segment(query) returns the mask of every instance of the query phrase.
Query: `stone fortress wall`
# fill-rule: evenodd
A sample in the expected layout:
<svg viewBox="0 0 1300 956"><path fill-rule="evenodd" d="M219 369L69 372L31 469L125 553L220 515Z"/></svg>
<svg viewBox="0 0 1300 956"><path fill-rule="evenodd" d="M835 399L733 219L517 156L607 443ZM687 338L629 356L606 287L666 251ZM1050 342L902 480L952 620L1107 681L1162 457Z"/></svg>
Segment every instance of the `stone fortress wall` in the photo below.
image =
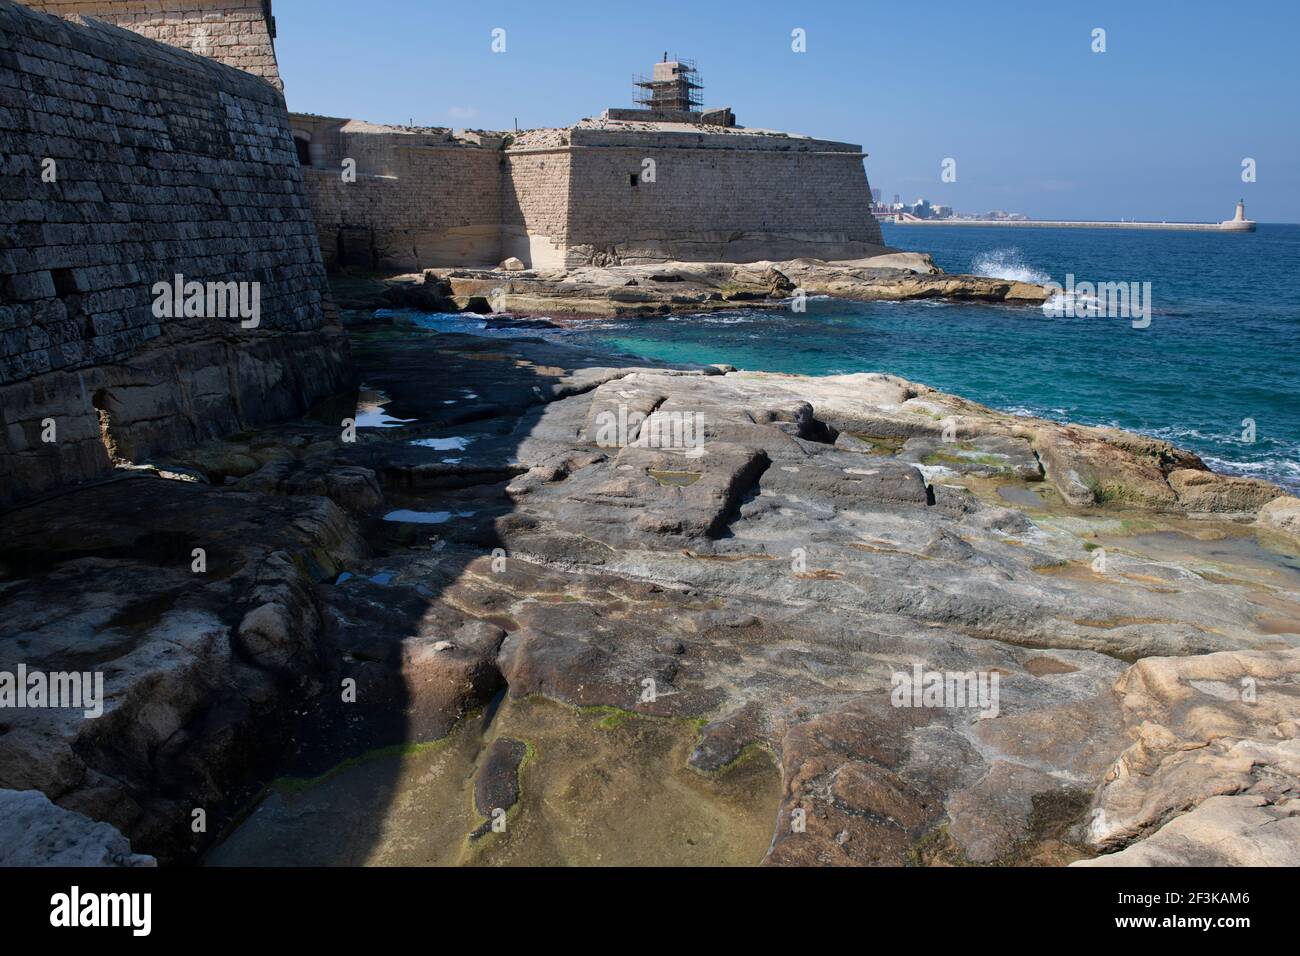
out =
<svg viewBox="0 0 1300 956"><path fill-rule="evenodd" d="M294 133L326 265L413 270L431 266L492 265L511 255L536 268L571 267L592 262L747 261L808 255L837 260L877 253L884 242L869 208L870 193L857 146L736 127L730 108L692 112L658 109L615 109L566 129L533 130L514 135L391 127L331 117L293 115ZM275 27L271 0L28 0L25 5L54 15L94 17L262 77L282 90L274 48ZM655 182L634 179L646 158L657 163ZM339 164L347 157L356 160L356 180L344 183Z"/></svg>
<svg viewBox="0 0 1300 956"><path fill-rule="evenodd" d="M351 120L286 113L275 58L270 0L0 0L0 152L3 156L0 222L0 505L64 483L109 474L114 459L138 460L254 424L297 414L347 381L346 343L328 307L324 267L340 265L409 270L440 266L493 265L512 255L534 268L570 268L586 264L860 257L884 251L858 146L735 126L732 111L614 110L568 127L509 134L391 127ZM260 330L195 317L162 321L151 314L151 285L180 273L189 281L259 282L263 299ZM53 159L59 171L53 183L41 179L42 161ZM45 440L51 418L58 424L58 440ZM355 160L355 176L344 180L344 160Z"/></svg>
<svg viewBox="0 0 1300 956"><path fill-rule="evenodd" d="M747 132L743 128L711 131L682 130L681 124L659 124L657 130L624 129L610 123L606 128L574 128L570 134L572 165L566 241L568 263L596 258L637 264L664 260L740 262L808 256L825 259L849 259L871 254L884 244L879 224L870 210L870 193L860 147L818 140ZM642 162L653 159L654 182L642 182Z"/></svg>
<svg viewBox="0 0 1300 956"><path fill-rule="evenodd" d="M26 6L54 15L91 17L125 28L146 37L185 49L259 76L282 89L274 47L275 28L271 0L24 0Z"/></svg>
<svg viewBox="0 0 1300 956"><path fill-rule="evenodd" d="M325 261L331 267L343 263L366 267L415 268L421 263L493 264L499 260L501 138L455 137L447 130L407 130L333 118L293 115L293 129ZM355 160L356 181L344 182L343 160Z"/></svg>
<svg viewBox="0 0 1300 956"><path fill-rule="evenodd" d="M569 213L574 193L572 151L563 145L551 147L507 149L500 185L502 215L498 259L514 256L531 267L542 268L562 265L566 262L570 221Z"/></svg>
<svg viewBox="0 0 1300 956"><path fill-rule="evenodd" d="M678 122L585 120L571 128L532 130L512 136L377 126L361 122L293 114L301 154L314 167L306 174L326 263L409 270L441 266L492 265L511 255L533 268L569 268L591 263L648 263L673 260L741 262L811 256L828 259L851 259L879 253L884 245L879 225L870 211L870 191L859 146L764 131ZM341 165L347 157L356 161L356 182L344 182ZM653 175L643 175L645 160L653 161Z"/></svg>
<svg viewBox="0 0 1300 956"><path fill-rule="evenodd" d="M324 270L281 93L257 77L103 23L57 18L0 0L0 506L57 486L110 474L114 458L137 461L246 427L301 414L349 381L346 340L327 306ZM180 274L188 281L260 283L260 326L244 329L239 318L158 318L152 286Z"/></svg>

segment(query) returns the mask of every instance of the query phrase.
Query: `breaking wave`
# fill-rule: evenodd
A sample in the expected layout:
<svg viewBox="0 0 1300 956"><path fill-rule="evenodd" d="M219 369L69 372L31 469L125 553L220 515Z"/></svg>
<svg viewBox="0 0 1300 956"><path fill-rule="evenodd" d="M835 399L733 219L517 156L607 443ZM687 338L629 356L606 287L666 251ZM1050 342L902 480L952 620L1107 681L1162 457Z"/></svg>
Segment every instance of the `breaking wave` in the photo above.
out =
<svg viewBox="0 0 1300 956"><path fill-rule="evenodd" d="M1037 284L1043 284L1051 280L1051 276L1045 272L1034 268L1026 262L1020 249L1016 247L1009 247L978 254L972 260L970 269L972 274L994 278Z"/></svg>
<svg viewBox="0 0 1300 956"><path fill-rule="evenodd" d="M1292 494L1300 493L1300 465L1292 460L1277 458L1249 461L1237 461L1218 458L1202 454L1202 459L1213 471L1224 474L1265 480L1277 485Z"/></svg>

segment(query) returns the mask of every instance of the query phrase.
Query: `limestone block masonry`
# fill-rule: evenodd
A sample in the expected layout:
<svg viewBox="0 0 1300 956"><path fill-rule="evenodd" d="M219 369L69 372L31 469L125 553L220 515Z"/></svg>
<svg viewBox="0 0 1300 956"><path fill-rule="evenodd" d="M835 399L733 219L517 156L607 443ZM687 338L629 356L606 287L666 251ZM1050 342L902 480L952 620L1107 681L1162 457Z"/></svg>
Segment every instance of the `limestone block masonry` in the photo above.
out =
<svg viewBox="0 0 1300 956"><path fill-rule="evenodd" d="M303 414L314 402L347 386L351 372L345 336L329 308L324 270L282 95L260 78L104 23L48 16L7 0L0 0L0 506L64 484L107 475L116 460L140 461L238 429ZM235 282L260 291L260 325L248 329L236 318L164 317L155 306L154 285L181 275L189 283Z"/></svg>
<svg viewBox="0 0 1300 956"><path fill-rule="evenodd" d="M794 258L849 259L874 254L884 245L880 227L869 207L870 192L860 146L735 128L681 129L681 124L662 124L658 130L609 123L570 129L567 151L571 162L567 227L561 252L565 265L605 261L635 264L667 260L740 262ZM647 160L653 162L653 181L640 174Z"/></svg>
<svg viewBox="0 0 1300 956"><path fill-rule="evenodd" d="M26 6L54 15L90 17L119 26L146 37L179 47L259 76L282 90L273 43L275 34L270 0L24 0Z"/></svg>
<svg viewBox="0 0 1300 956"><path fill-rule="evenodd" d="M419 263L492 265L499 261L501 138L485 147L482 141L453 137L448 130L399 130L357 122L293 115L293 134L314 162L303 170L326 265L343 264L365 267L416 268ZM347 158L356 161L356 182L344 182L342 162Z"/></svg>
<svg viewBox="0 0 1300 956"><path fill-rule="evenodd" d="M870 191L860 146L763 130L687 123L584 120L572 127L505 134L380 126L361 121L293 114L294 134L310 164L305 176L327 264L410 271L437 266L492 265L512 255L533 268L569 268L589 264L641 264L671 261L747 262L796 258L854 259L886 252L878 222L870 210ZM356 176L346 179L341 170L350 160Z"/></svg>

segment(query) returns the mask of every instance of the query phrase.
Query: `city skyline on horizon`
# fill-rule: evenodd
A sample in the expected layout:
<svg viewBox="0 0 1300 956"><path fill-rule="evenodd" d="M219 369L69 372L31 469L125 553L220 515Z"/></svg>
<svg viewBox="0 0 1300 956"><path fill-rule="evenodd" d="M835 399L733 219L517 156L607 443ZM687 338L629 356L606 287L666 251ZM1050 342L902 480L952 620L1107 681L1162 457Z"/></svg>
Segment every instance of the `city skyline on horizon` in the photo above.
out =
<svg viewBox="0 0 1300 956"><path fill-rule="evenodd" d="M884 14L835 2L792 11L784 4L756 2L743 19L669 0L650 17L609 18L607 10L585 0L545 12L515 3L486 4L449 22L423 0L376 0L362 19L342 4L276 0L277 48L290 109L390 123L502 130L558 126L632 103L631 79L667 51L699 62L707 107L731 106L739 124L862 144L871 185L974 214L1002 208L1040 219L1219 220L1242 198L1260 222L1300 222L1300 129L1276 119L1294 111L1295 70L1287 47L1300 13L1279 3L1245 17L1225 12L1208 2L1181 3L1176 11L1131 10L1118 3L1093 4L1085 11L1048 10L1012 0L994 18L941 1L923 30L878 31ZM1224 35L1252 55L1205 68L1195 60ZM1256 182L1242 181L1244 161L1254 160ZM1104 29L1105 52L1094 52L1096 28ZM794 52L794 30L803 30L804 52ZM944 181L945 160L951 160L956 180Z"/></svg>

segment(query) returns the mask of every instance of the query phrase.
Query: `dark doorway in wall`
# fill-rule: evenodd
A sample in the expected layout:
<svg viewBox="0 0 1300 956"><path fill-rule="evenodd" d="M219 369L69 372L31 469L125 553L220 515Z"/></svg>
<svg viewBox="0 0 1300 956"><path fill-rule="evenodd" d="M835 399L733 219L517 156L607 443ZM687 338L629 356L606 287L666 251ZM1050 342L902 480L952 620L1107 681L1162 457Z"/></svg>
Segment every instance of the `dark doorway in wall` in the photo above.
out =
<svg viewBox="0 0 1300 956"><path fill-rule="evenodd" d="M303 167L309 167L311 164L310 151L310 144L308 139L295 135L294 142L299 163Z"/></svg>
<svg viewBox="0 0 1300 956"><path fill-rule="evenodd" d="M337 250L337 264L341 268L373 269L377 267L379 258L376 247L373 228L366 226L345 226L338 231Z"/></svg>

